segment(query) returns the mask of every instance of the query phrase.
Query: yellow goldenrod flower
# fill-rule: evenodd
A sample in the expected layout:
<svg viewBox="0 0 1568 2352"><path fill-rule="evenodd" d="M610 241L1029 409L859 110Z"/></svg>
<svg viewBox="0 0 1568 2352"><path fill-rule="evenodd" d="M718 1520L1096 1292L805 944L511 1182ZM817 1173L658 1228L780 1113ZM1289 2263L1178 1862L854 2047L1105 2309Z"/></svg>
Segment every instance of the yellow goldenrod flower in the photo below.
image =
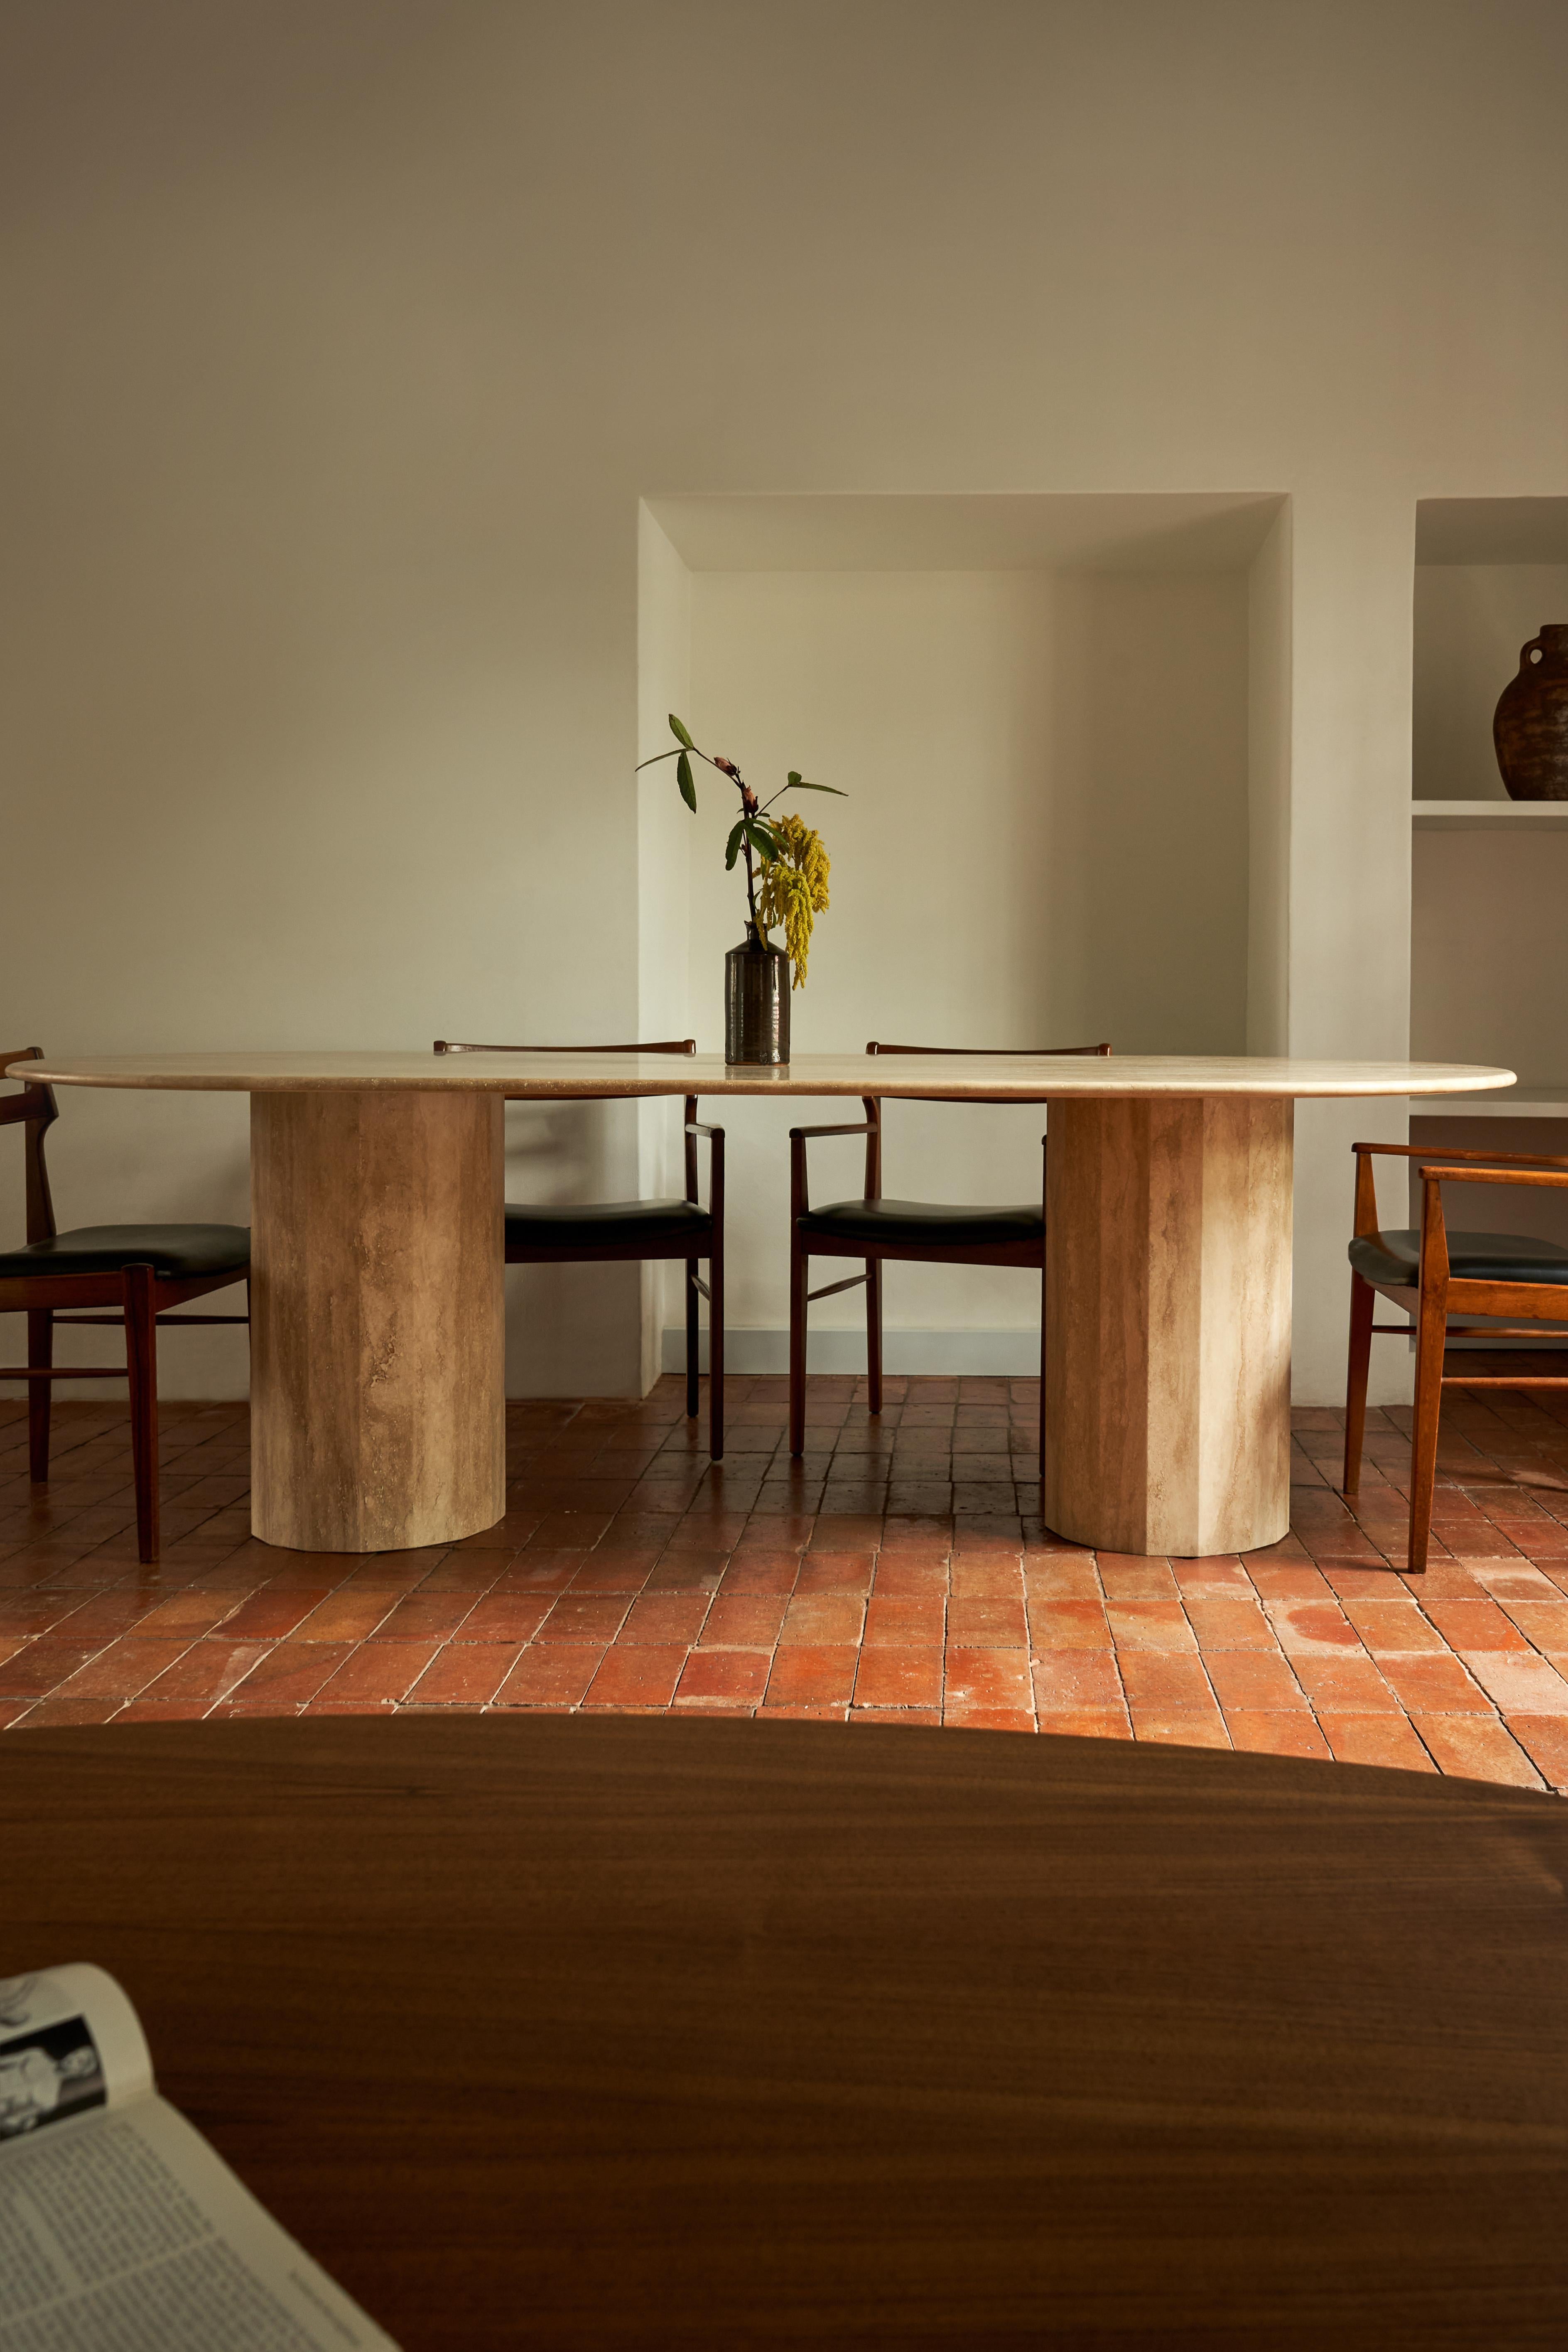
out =
<svg viewBox="0 0 1568 2352"><path fill-rule="evenodd" d="M773 821L773 830L781 853L764 864L758 893L758 914L764 930L782 925L794 971L794 987L805 985L810 940L816 914L828 909L829 859L818 834L794 814Z"/></svg>

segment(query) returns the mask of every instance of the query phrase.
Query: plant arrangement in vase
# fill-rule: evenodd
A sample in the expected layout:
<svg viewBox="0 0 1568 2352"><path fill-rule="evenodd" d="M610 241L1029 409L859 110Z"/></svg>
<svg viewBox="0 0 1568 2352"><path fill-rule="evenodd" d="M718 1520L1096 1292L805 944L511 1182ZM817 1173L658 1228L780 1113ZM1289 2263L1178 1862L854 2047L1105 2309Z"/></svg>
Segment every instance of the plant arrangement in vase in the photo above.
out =
<svg viewBox="0 0 1568 2352"><path fill-rule="evenodd" d="M689 810L698 809L692 760L700 760L734 783L740 795L740 814L729 835L725 856L726 871L743 862L747 898L747 938L726 957L726 1061L786 1063L789 1050L789 973L793 964L793 986L804 986L815 918L828 908L829 859L819 835L794 814L772 814L776 802L794 791L807 790L847 797L840 789L809 782L795 771L764 803L747 784L734 761L701 751L680 719L668 715L675 747L639 763L639 769L674 758L679 790ZM773 928L783 929L785 944L781 950L769 937Z"/></svg>

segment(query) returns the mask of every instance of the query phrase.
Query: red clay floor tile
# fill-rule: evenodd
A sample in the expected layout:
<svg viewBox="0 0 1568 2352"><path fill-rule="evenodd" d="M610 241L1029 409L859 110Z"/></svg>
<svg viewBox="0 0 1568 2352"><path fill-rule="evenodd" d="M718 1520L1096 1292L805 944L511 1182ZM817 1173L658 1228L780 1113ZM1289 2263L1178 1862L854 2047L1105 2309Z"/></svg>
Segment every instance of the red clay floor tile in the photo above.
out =
<svg viewBox="0 0 1568 2352"><path fill-rule="evenodd" d="M422 1673L405 1694L408 1703L423 1706L455 1704L483 1706L493 1702L523 1657L553 1654L527 1652L521 1644L504 1642L453 1643L438 1646ZM580 1696L600 1652L562 1652L567 1658L582 1657L581 1687L572 1679L576 1696Z"/></svg>
<svg viewBox="0 0 1568 2352"><path fill-rule="evenodd" d="M491 1703L506 1706L552 1705L574 1706L580 1704L593 1680L604 1654L603 1645L561 1643L547 1647L532 1645L521 1651L504 1680L491 1693ZM447 1656L479 1656L498 1645L473 1645L471 1649L447 1653ZM441 1695L440 1659L430 1675L432 1697Z"/></svg>
<svg viewBox="0 0 1568 2352"><path fill-rule="evenodd" d="M1523 1747L1513 1738L1510 1729L1494 1717L1417 1715L1413 1720L1438 1768L1446 1773L1527 1787L1542 1786L1542 1776Z"/></svg>
<svg viewBox="0 0 1568 2352"><path fill-rule="evenodd" d="M1307 1710L1309 1700L1282 1653L1245 1649L1205 1653L1203 1661L1216 1697L1227 1718L1237 1711Z"/></svg>
<svg viewBox="0 0 1568 2352"><path fill-rule="evenodd" d="M776 1641L784 1612L784 1601L782 1595L730 1591L727 1581L712 1601L701 1623L700 1637L701 1647L772 1648Z"/></svg>
<svg viewBox="0 0 1568 2352"><path fill-rule="evenodd" d="M618 1645L679 1644L683 1654L699 1640L710 1603L706 1592L660 1591L641 1594L634 1602L616 1638Z"/></svg>
<svg viewBox="0 0 1568 2352"><path fill-rule="evenodd" d="M959 1707L973 1710L1026 1710L1033 1715L1033 1690L1028 1654L1021 1650L974 1647L949 1648L945 1659L945 1712Z"/></svg>
<svg viewBox="0 0 1568 2352"><path fill-rule="evenodd" d="M438 1652L435 1643L366 1643L353 1649L340 1668L321 1687L311 1706L318 1708L328 1703L391 1703L407 1696Z"/></svg>
<svg viewBox="0 0 1568 2352"><path fill-rule="evenodd" d="M1550 1787L1559 1791L1568 1790L1568 1718L1553 1716L1510 1715L1506 1728L1524 1750ZM1434 1751L1443 1770L1451 1769L1435 1744ZM1423 1734L1432 1745L1434 1735L1429 1724Z"/></svg>
<svg viewBox="0 0 1568 2352"><path fill-rule="evenodd" d="M1218 1707L1164 1710L1141 1708L1134 1705L1130 1708L1134 1738L1160 1743L1228 1748L1232 1743Z"/></svg>
<svg viewBox="0 0 1568 2352"><path fill-rule="evenodd" d="M552 1605L552 1595L491 1591L478 1599L459 1623L452 1638L456 1643L519 1643L533 1639Z"/></svg>
<svg viewBox="0 0 1568 2352"><path fill-rule="evenodd" d="M1278 1710L1226 1707L1224 1713L1232 1745L1238 1751L1295 1755L1328 1759L1331 1752L1316 1720L1304 1708Z"/></svg>
<svg viewBox="0 0 1568 2352"><path fill-rule="evenodd" d="M1042 1705L1037 1717L1039 1732L1056 1736L1118 1738L1126 1741L1133 1737L1126 1708L1092 1708L1047 1709Z"/></svg>
<svg viewBox="0 0 1568 2352"><path fill-rule="evenodd" d="M59 1696L66 1698L116 1698L121 1703L139 1695L180 1658L190 1645L189 1639L161 1640L128 1633L108 1646L59 1685Z"/></svg>
<svg viewBox="0 0 1568 2352"><path fill-rule="evenodd" d="M311 1699L351 1654L353 1644L285 1640L268 1649L231 1694L231 1699L243 1705L262 1701L289 1706Z"/></svg>
<svg viewBox="0 0 1568 2352"><path fill-rule="evenodd" d="M671 1705L688 1654L686 1643L651 1644L618 1642L606 1650L583 1702L587 1708L643 1707L664 1710Z"/></svg>
<svg viewBox="0 0 1568 2352"><path fill-rule="evenodd" d="M797 1705L847 1704L852 1695L860 1652L855 1643L816 1643L805 1642L775 1651L766 1693L768 1708Z"/></svg>
<svg viewBox="0 0 1568 2352"><path fill-rule="evenodd" d="M942 1651L929 1646L905 1648L880 1646L863 1648L853 1692L856 1706L892 1706L940 1708L944 1696Z"/></svg>
<svg viewBox="0 0 1568 2352"><path fill-rule="evenodd" d="M1322 1654L1300 1652L1289 1656L1290 1668L1317 1712L1347 1713L1399 1712L1399 1703L1381 1665L1363 1654ZM1396 1667L1415 1662L1394 1659L1384 1663Z"/></svg>
<svg viewBox="0 0 1568 2352"><path fill-rule="evenodd" d="M1410 1723L1399 1713L1354 1714L1324 1711L1317 1717L1334 1758L1338 1761L1387 1766L1426 1771L1434 1769L1432 1759ZM1446 1721L1466 1720L1462 1718L1442 1718Z"/></svg>
<svg viewBox="0 0 1568 2352"><path fill-rule="evenodd" d="M1205 1712L1215 1705L1204 1662L1196 1654L1135 1649L1118 1652L1118 1664L1129 1705L1133 1709L1135 1724L1138 1708L1162 1713L1173 1710Z"/></svg>
<svg viewBox="0 0 1568 2352"><path fill-rule="evenodd" d="M1114 1654L1108 1649L1084 1650L1053 1649L1034 1659L1032 1673L1036 1702L1042 1714L1048 1710L1058 1713L1086 1710L1124 1711L1124 1696Z"/></svg>
<svg viewBox="0 0 1568 2352"><path fill-rule="evenodd" d="M687 1655L676 1694L677 1705L760 1703L763 1697L773 1660L771 1649L697 1649Z"/></svg>
<svg viewBox="0 0 1568 2352"><path fill-rule="evenodd" d="M614 1639L629 1612L631 1596L625 1594L578 1594L574 1591L557 1599L541 1627L537 1640L545 1645L605 1643Z"/></svg>

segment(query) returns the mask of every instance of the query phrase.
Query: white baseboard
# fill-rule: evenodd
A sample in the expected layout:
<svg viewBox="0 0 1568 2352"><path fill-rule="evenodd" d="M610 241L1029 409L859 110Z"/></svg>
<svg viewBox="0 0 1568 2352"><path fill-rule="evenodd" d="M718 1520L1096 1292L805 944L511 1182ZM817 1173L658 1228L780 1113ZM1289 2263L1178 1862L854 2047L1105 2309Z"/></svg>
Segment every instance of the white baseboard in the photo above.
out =
<svg viewBox="0 0 1568 2352"><path fill-rule="evenodd" d="M887 1330L884 1336L884 1368L890 1373L1038 1378L1039 1341L1037 1330ZM788 1370L788 1328L731 1328L727 1334L727 1369L731 1373L784 1375ZM840 1375L865 1372L865 1338L859 1329L829 1328L812 1330L808 1362L810 1372ZM1409 1362L1415 1351L1412 1343L1407 1349L1373 1356L1373 1403L1408 1402ZM685 1363L684 1330L678 1327L662 1332L661 1363L665 1372L682 1372ZM1292 1403L1305 1407L1343 1404L1343 1388L1336 1383L1331 1394L1293 1393ZM1379 1364L1391 1370L1390 1355L1397 1360L1405 1377L1392 1387L1377 1379ZM700 1370L709 1369L706 1329L699 1335Z"/></svg>
<svg viewBox="0 0 1568 2352"><path fill-rule="evenodd" d="M884 1333L884 1367L888 1372L1037 1378L1039 1371L1038 1330L912 1330L888 1328ZM788 1371L788 1328L731 1328L726 1332L726 1368L736 1374L783 1374ZM812 1373L862 1373L866 1367L866 1341L863 1330L826 1328L811 1332L808 1362ZM663 1332L662 1362L665 1372L685 1369L685 1334L679 1327ZM701 1370L708 1370L708 1335L703 1329L699 1339Z"/></svg>

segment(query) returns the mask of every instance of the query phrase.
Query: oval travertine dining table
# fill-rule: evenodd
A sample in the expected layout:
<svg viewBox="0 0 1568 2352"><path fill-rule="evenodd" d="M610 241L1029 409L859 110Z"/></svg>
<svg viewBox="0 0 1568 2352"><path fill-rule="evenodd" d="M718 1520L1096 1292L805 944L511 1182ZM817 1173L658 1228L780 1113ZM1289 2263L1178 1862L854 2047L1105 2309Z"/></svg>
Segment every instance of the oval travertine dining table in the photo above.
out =
<svg viewBox="0 0 1568 2352"><path fill-rule="evenodd" d="M1067 1538L1117 1552L1199 1556L1269 1545L1288 1528L1293 1100L1460 1094L1511 1085L1514 1073L1485 1066L1268 1058L802 1055L782 1067L727 1066L719 1056L303 1052L95 1056L29 1066L29 1081L89 1087L245 1091L251 1097L253 1528L260 1539L305 1550L371 1550L450 1543L494 1524L504 1510L502 1100L742 1095L965 1099L1048 1105L1045 1521Z"/></svg>

